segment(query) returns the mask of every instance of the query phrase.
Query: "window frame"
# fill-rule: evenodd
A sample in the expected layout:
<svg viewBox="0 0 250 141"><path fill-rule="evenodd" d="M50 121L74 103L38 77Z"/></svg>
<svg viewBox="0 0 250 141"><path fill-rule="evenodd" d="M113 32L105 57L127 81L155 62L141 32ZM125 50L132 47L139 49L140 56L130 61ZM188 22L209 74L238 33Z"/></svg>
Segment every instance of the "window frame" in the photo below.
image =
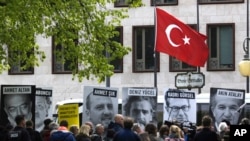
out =
<svg viewBox="0 0 250 141"><path fill-rule="evenodd" d="M208 40L207 38L207 43L209 50L209 56L207 62L207 71L235 71L235 23L210 23L212 24L207 24L206 26L207 34ZM232 26L232 53L233 60L232 61L232 68L215 68L215 69L210 67L211 65L210 66L211 52L210 44L209 35L209 28L212 27L217 27L220 26ZM217 59L219 57L221 57L217 55Z"/></svg>
<svg viewBox="0 0 250 141"><path fill-rule="evenodd" d="M115 69L115 68L114 64L111 64L112 62L111 60L110 64L113 65L114 67L114 73L123 73L123 58L114 60L113 61L115 61L119 62L120 68L121 69ZM115 29L119 31L119 41L117 41L123 45L123 27L122 26L118 26L119 27L115 27L117 28Z"/></svg>
<svg viewBox="0 0 250 141"><path fill-rule="evenodd" d="M126 5L126 0L124 0L124 4L120 4L119 2L116 2L120 0L116 0L114 3L114 7L118 8L121 7L129 7L129 6L128 2Z"/></svg>
<svg viewBox="0 0 250 141"><path fill-rule="evenodd" d="M65 71L65 69L62 71L57 71L55 67L56 63L56 58L55 60L56 56L56 51L55 50L57 46L60 46L62 49L63 47L60 43L56 45L55 42L56 35L53 35L52 38L52 74L72 74L73 71L72 70L68 71L69 70ZM65 68L64 65L66 64L60 64L64 66L62 67Z"/></svg>
<svg viewBox="0 0 250 141"><path fill-rule="evenodd" d="M187 64L184 62L177 59L172 56L169 56L169 72L188 72L197 71L197 67L192 66ZM178 63L182 63L181 64L182 67L180 69L176 69L172 67L174 62ZM186 24L192 28L192 29L197 30L197 24ZM187 65L189 67L187 68L183 68L183 65Z"/></svg>
<svg viewBox="0 0 250 141"><path fill-rule="evenodd" d="M153 2L158 0L150 0L151 7L152 6L171 6L178 5L178 0L174 0L177 2L175 3L159 3L159 5L156 1L156 4Z"/></svg>
<svg viewBox="0 0 250 141"><path fill-rule="evenodd" d="M8 71L8 75L30 75L34 74L34 67L31 67L26 70L21 70L21 66L20 63L21 63L19 59L18 62L19 60L18 65L12 65ZM13 53L9 52L10 57L9 55L10 58L11 56L16 54L16 53L20 54L20 51L16 52L11 52ZM13 72L14 67L17 67L18 71L19 72ZM32 50L30 53L34 53Z"/></svg>
<svg viewBox="0 0 250 141"><path fill-rule="evenodd" d="M211 0L198 0L198 4L225 4L240 3L244 3L245 0L219 0L215 1Z"/></svg>
<svg viewBox="0 0 250 141"><path fill-rule="evenodd" d="M132 45L133 43L132 48L132 72L134 73L138 73L153 72L155 71L155 69L154 67L151 71L151 69L137 70L136 67L136 44L135 37L136 37L135 35L136 29L149 28L153 28L155 32L155 26L153 25L144 25L142 26L132 26ZM154 52L156 56L156 62L157 60L156 65L157 65L156 70L158 73L160 70L160 56L159 52L154 51L156 52ZM145 62L146 57L144 60ZM155 44L154 42L153 45ZM155 64L155 59L154 62Z"/></svg>

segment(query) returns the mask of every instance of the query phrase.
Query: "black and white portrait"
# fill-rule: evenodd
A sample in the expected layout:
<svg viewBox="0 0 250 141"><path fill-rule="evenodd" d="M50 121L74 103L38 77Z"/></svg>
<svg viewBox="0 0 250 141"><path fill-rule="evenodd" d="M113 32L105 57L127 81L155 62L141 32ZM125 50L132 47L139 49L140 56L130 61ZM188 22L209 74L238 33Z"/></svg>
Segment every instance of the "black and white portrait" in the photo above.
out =
<svg viewBox="0 0 250 141"><path fill-rule="evenodd" d="M48 118L52 119L52 89L44 88L36 88L36 93L35 116L35 129L40 132L44 127L44 120Z"/></svg>
<svg viewBox="0 0 250 141"><path fill-rule="evenodd" d="M98 124L100 124L104 125L105 128L107 128L110 122L114 120L114 115L118 113L118 88L97 87L88 86L85 86L84 89L84 95L83 118L83 123L89 121L91 121L92 122L94 126Z"/></svg>
<svg viewBox="0 0 250 141"><path fill-rule="evenodd" d="M152 123L156 124L157 122L156 114L157 108L157 101L156 90L155 88L139 87L138 88L134 87L124 87L122 90L123 99L122 104L122 113L124 116L128 116L133 118L135 123L137 123L141 128L143 131L147 123Z"/></svg>
<svg viewBox="0 0 250 141"><path fill-rule="evenodd" d="M164 95L165 101L163 105L164 113L164 121L172 122L176 122L180 124L191 123L196 123L196 104L195 93L193 92L187 92L183 90L175 89L165 89L164 91Z"/></svg>
<svg viewBox="0 0 250 141"><path fill-rule="evenodd" d="M222 88L210 88L210 113L211 117L213 117L214 124L214 128L218 131L218 127L219 125L223 120L228 122L233 125L238 124L242 117L244 105L245 97L245 90L230 89Z"/></svg>
<svg viewBox="0 0 250 141"><path fill-rule="evenodd" d="M34 117L35 109L35 86L31 85L2 85L1 88L1 119L2 125L11 124L9 125L16 126L15 117L18 115L24 115L26 121L27 120L32 120L33 122L35 121Z"/></svg>

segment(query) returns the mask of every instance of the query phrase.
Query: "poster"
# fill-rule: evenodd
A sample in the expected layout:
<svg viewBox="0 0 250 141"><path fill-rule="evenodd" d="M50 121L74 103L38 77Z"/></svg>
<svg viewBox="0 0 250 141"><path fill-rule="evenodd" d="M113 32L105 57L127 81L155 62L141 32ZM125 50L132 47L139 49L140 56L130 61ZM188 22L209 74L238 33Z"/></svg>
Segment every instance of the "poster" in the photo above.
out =
<svg viewBox="0 0 250 141"><path fill-rule="evenodd" d="M25 120L32 120L35 124L35 95L36 87L33 85L1 85L1 115L0 113L1 124L5 126L8 125L10 125L14 127L16 126L15 117L18 115L23 115L25 116Z"/></svg>
<svg viewBox="0 0 250 141"><path fill-rule="evenodd" d="M113 121L114 121L114 117L118 112L118 88L102 87L84 86L84 97L83 95L84 100L82 101L84 101L82 121L84 123L88 121L90 121L92 122L94 126L98 124L100 124L104 125L105 128L107 128L110 122Z"/></svg>
<svg viewBox="0 0 250 141"><path fill-rule="evenodd" d="M143 131L147 123L155 123L153 124L157 125L157 91L155 88L147 87L123 87L122 90L122 100L123 98L122 105L122 113L124 116L128 116L133 118L135 123L139 124L139 125Z"/></svg>
<svg viewBox="0 0 250 141"><path fill-rule="evenodd" d="M216 131L218 131L218 127L220 123L220 122L225 121L229 122L230 124L235 125L239 124L240 120L242 119L244 106L245 104L245 90L234 89L222 88L210 88L210 111L210 115L213 119L214 123L214 127Z"/></svg>
<svg viewBox="0 0 250 141"><path fill-rule="evenodd" d="M168 88L164 90L164 101L165 101L163 105L164 113L164 122L167 122L176 124L176 123L182 126L190 127L195 126L196 122L196 103L195 94L196 93L177 89L168 89Z"/></svg>
<svg viewBox="0 0 250 141"><path fill-rule="evenodd" d="M40 132L44 127L44 120L48 118L52 119L52 108L53 103L52 96L52 88L36 88L36 97L35 104L36 102L35 111L35 129Z"/></svg>

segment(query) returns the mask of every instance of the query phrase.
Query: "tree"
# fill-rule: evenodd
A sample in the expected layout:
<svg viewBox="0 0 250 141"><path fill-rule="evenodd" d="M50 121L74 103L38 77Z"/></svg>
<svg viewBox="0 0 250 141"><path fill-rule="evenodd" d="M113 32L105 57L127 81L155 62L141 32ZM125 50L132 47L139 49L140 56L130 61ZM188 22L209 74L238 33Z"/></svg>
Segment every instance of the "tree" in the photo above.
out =
<svg viewBox="0 0 250 141"><path fill-rule="evenodd" d="M65 51L63 52L56 52L59 57L63 53L64 57L61 61L70 60L70 67L73 72L73 80L76 76L81 82L83 78L90 79L97 78L99 82L104 81L106 76L110 77L113 73L113 66L108 63L116 58L120 58L129 53L130 49L111 39L119 33L115 31L115 27L120 25L121 20L127 17L127 8L120 8L116 9L111 6L115 0L0 0L0 46L2 47L0 50L0 72L8 70L12 65L16 65L18 61L25 62L21 67L23 69L36 66L46 58L44 51L40 50L39 46L36 42L36 36L39 35L46 37L56 36L55 41L63 46ZM130 7L135 7L142 6L142 0L128 0ZM109 52L110 57L106 57L104 52Z"/></svg>

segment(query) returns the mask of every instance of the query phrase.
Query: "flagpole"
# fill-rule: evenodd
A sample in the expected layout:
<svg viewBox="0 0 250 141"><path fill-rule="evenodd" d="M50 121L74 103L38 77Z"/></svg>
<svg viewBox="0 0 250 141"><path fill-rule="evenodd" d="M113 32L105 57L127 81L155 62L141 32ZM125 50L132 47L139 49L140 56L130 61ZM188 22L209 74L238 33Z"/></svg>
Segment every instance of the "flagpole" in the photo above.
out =
<svg viewBox="0 0 250 141"><path fill-rule="evenodd" d="M157 81L157 57L155 48L156 44L156 40L155 39L154 48L154 87L156 90L156 97L158 97ZM156 38L156 0L154 0L154 25L155 29L154 32Z"/></svg>
<svg viewBox="0 0 250 141"><path fill-rule="evenodd" d="M157 88L157 60L156 51L154 48L154 87ZM155 14L156 8L156 0L154 0L154 26L155 28L154 33L156 37L156 12Z"/></svg>
<svg viewBox="0 0 250 141"><path fill-rule="evenodd" d="M199 6L198 1L200 0L197 0L197 5L196 3L197 7L197 29L196 29L199 33ZM198 94L202 93L201 92L201 88L198 88ZM197 70L199 74L200 72L200 67L197 67Z"/></svg>

